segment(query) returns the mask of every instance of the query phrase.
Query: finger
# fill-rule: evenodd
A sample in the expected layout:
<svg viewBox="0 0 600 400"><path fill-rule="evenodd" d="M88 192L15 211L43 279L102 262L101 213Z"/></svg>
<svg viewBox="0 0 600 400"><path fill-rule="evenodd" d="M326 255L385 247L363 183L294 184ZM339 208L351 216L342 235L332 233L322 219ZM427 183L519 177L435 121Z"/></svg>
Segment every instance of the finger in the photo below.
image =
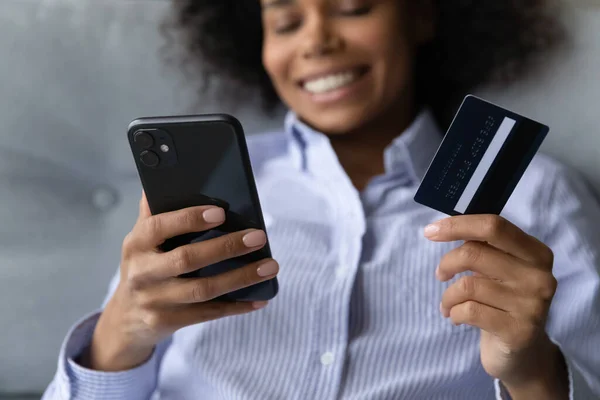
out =
<svg viewBox="0 0 600 400"><path fill-rule="evenodd" d="M511 281L518 281L531 267L523 261L515 257L482 242L468 241L457 248L452 250L444 255L441 260L436 273L439 280L443 281L447 281L451 279L457 274L468 271L472 271L483 275L490 278L504 282Z"/></svg>
<svg viewBox="0 0 600 400"><path fill-rule="evenodd" d="M509 311L518 310L524 306L521 297L517 296L514 291L507 286L487 278L470 276L463 276L446 290L442 296L441 311L447 319L450 315L450 309L459 304L469 301L474 301L504 311Z"/></svg>
<svg viewBox="0 0 600 400"><path fill-rule="evenodd" d="M139 205L139 212L138 221L148 218L152 215L152 214L150 210L146 195L144 190L142 190L142 194Z"/></svg>
<svg viewBox="0 0 600 400"><path fill-rule="evenodd" d="M160 214L148 217L140 221L134 229L136 244L142 248L153 249L165 242L168 239L185 234L205 231L221 225L225 220L225 213L222 208L211 206L198 206Z"/></svg>
<svg viewBox="0 0 600 400"><path fill-rule="evenodd" d="M200 242L182 246L164 254L160 254L161 260L156 271L152 273L160 278L176 277L216 263L250 253L264 247L267 240L265 232L261 230L248 229L244 231L236 232Z"/></svg>
<svg viewBox="0 0 600 400"><path fill-rule="evenodd" d="M426 227L425 234L428 238L434 241L444 242L461 240L468 241L479 241L486 242L499 249L527 261L540 261L547 262L552 259L550 249L534 237L529 235L502 217L495 215L462 215L441 220Z"/></svg>
<svg viewBox="0 0 600 400"><path fill-rule="evenodd" d="M269 303L265 302L208 302L210 303L189 304L184 306L171 309L164 313L162 313L162 317L166 319L165 323L172 329L175 330L188 326L209 321L231 316L246 314L263 308Z"/></svg>
<svg viewBox="0 0 600 400"><path fill-rule="evenodd" d="M156 304L174 304L207 302L225 294L274 278L279 271L279 266L277 262L271 259L267 259L247 265L243 267L214 276L202 278L190 278L186 279L174 278L154 289L151 295L158 300Z"/></svg>
<svg viewBox="0 0 600 400"><path fill-rule="evenodd" d="M474 301L469 301L456 305L450 309L450 319L454 325L460 325L464 324L479 328L492 334L502 337L507 337L514 328L513 327L517 322L509 313Z"/></svg>

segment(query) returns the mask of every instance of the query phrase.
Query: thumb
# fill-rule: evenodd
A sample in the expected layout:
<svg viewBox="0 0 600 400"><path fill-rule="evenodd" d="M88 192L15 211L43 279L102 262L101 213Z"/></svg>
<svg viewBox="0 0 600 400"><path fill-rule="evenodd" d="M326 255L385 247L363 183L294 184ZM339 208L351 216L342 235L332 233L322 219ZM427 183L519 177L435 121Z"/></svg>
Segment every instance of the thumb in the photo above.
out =
<svg viewBox="0 0 600 400"><path fill-rule="evenodd" d="M146 196L145 191L142 191L142 196L140 200L139 207L139 215L138 220L141 220L149 218L152 214L149 207Z"/></svg>

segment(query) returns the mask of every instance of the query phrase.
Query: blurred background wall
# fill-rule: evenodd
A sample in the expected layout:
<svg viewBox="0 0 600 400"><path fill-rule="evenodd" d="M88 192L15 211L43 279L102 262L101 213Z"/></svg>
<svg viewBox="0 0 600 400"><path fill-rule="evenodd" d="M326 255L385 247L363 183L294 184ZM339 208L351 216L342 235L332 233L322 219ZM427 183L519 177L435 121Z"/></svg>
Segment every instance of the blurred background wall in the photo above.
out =
<svg viewBox="0 0 600 400"><path fill-rule="evenodd" d="M278 118L267 120L255 109L231 110L208 98L198 98L191 83L185 81L176 69L163 66L158 53L164 42L157 28L168 7L168 0L0 0L0 396L43 392L55 369L60 344L68 328L79 318L97 308L119 263L121 242L136 218L140 187L125 136L128 121L140 116L178 114L193 112L232 112L241 120L248 133L279 125ZM579 169L600 189L600 5L594 0L571 0L566 17L574 35L571 46L548 63L543 70L518 85L500 90L482 89L479 94L547 123L553 129L544 146L544 151Z"/></svg>

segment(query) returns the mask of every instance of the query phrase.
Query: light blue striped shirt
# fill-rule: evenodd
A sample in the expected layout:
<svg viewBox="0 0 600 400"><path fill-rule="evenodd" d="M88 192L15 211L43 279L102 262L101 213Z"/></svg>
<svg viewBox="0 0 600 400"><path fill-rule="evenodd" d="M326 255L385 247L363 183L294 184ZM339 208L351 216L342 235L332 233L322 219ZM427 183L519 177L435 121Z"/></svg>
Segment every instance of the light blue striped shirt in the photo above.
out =
<svg viewBox="0 0 600 400"><path fill-rule="evenodd" d="M356 190L339 163L327 137L306 127L291 112L286 119L285 131L249 137L249 146L272 249L281 266L279 295L265 309L247 315L227 318L184 328L160 345L147 363L131 371L112 373L89 371L72 361L88 345L99 313L95 313L79 322L69 333L61 351L56 375L43 400L92 399L129 400L147 399L206 400L227 399L284 400L483 399L508 398L496 381L486 374L480 363L479 330L468 326L455 327L438 312L442 294L449 284L437 282L433 273L442 256L458 244L433 243L423 238L423 226L444 216L413 201L414 193L442 138L429 112L422 112L415 122L385 150L385 175L374 178L362 193ZM572 399L600 399L600 209L580 177L545 156L536 156L502 214L555 250L555 275L559 282L547 328L552 340L561 347L569 366ZM113 292L117 276L110 287Z"/></svg>

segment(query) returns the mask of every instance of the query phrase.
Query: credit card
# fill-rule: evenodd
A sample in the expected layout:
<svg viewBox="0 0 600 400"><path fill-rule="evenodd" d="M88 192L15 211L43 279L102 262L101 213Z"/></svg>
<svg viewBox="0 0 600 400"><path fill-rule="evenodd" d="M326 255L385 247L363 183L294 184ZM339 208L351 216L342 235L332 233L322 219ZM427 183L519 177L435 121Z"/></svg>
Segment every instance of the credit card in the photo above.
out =
<svg viewBox="0 0 600 400"><path fill-rule="evenodd" d="M518 183L549 131L547 126L472 95L465 98L432 161L414 198L416 202L450 215L473 214L500 214Z"/></svg>

